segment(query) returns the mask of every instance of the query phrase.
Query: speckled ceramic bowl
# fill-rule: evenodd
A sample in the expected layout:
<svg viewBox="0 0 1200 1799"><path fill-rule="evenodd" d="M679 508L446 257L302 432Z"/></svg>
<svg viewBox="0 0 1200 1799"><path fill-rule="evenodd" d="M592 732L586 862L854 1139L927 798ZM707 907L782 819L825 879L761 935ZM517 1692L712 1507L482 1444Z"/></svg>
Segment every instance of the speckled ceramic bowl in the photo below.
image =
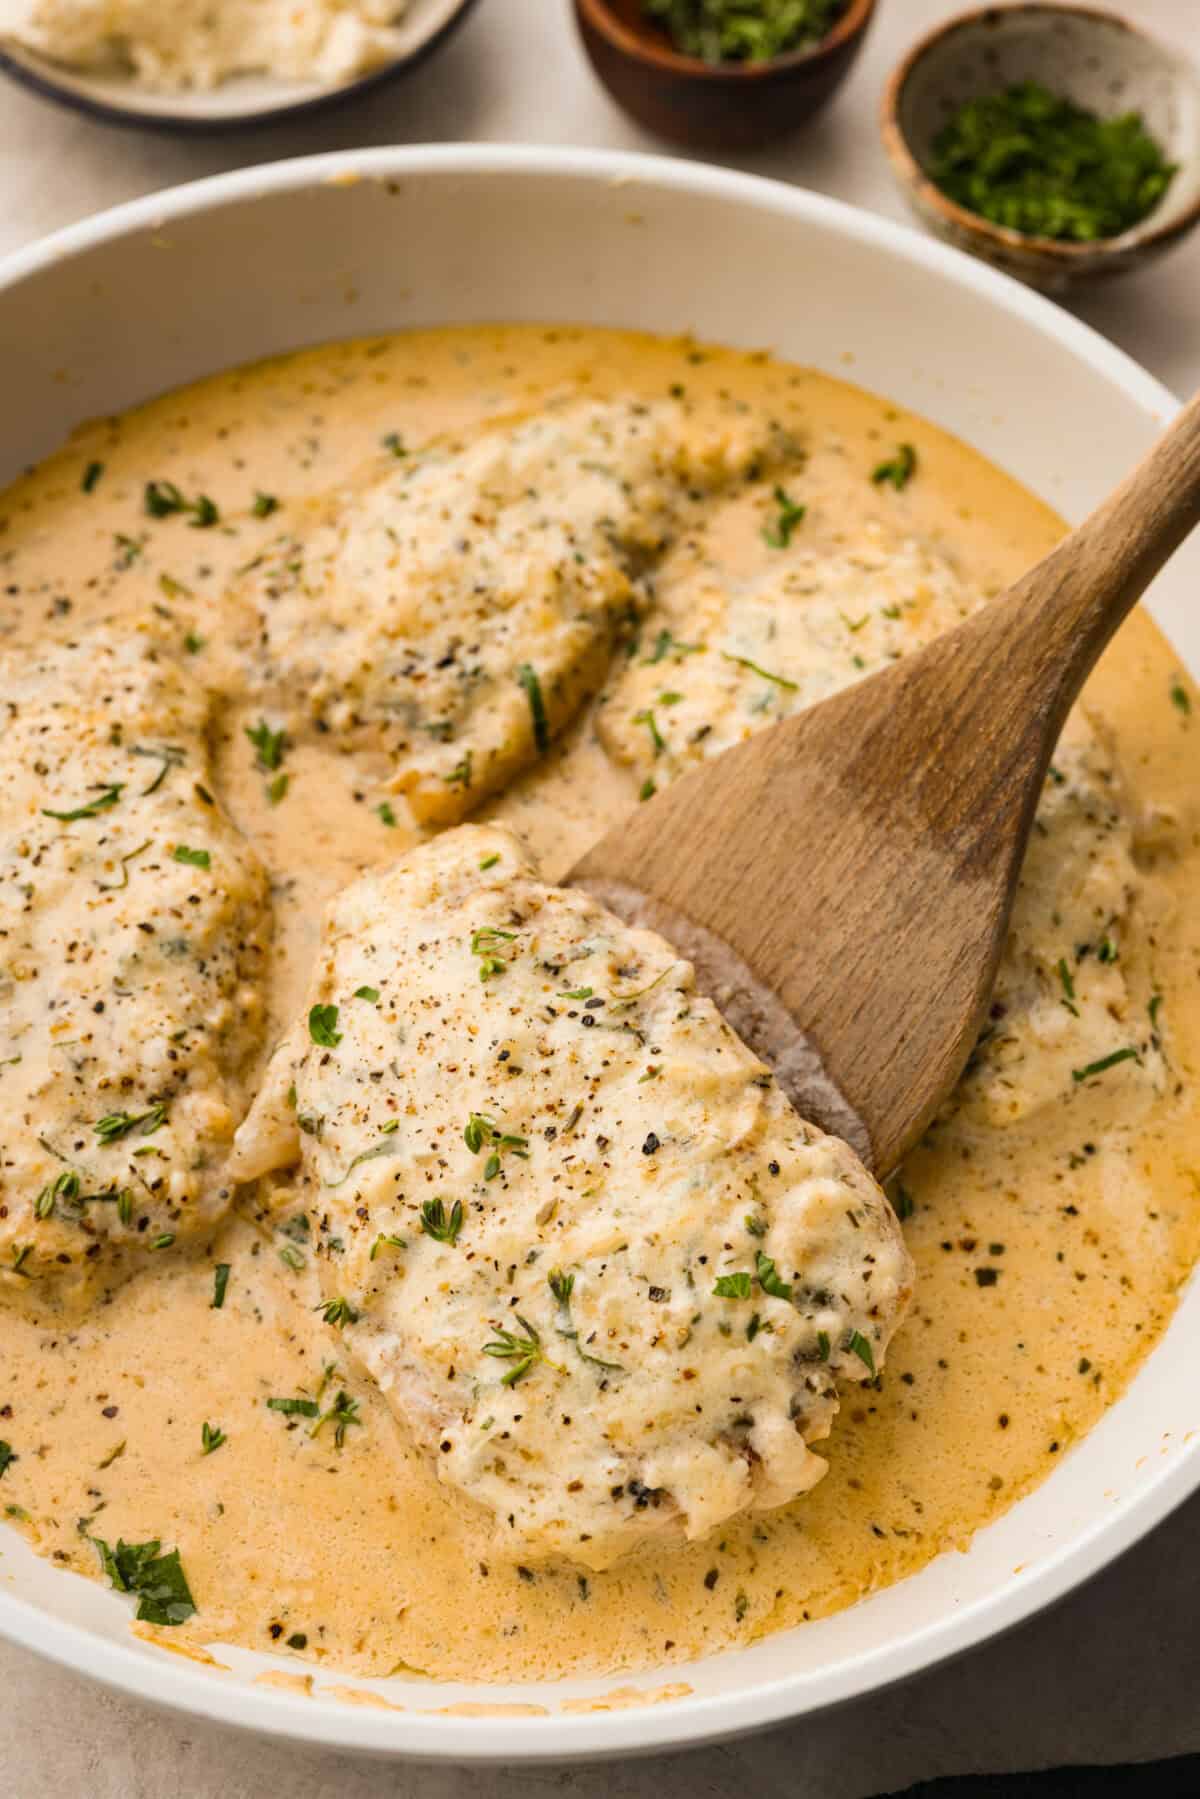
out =
<svg viewBox="0 0 1200 1799"><path fill-rule="evenodd" d="M920 41L895 71L884 93L881 122L884 140L897 180L917 216L941 238L1044 290L1061 293L1091 278L1121 273L1149 261L1200 223L1200 73L1187 57L1116 14L1089 7L1026 3L988 7L954 18ZM934 139L953 113L968 100L1032 79L1102 116L1136 111L1177 172L1165 196L1142 222L1118 236L1084 244L1041 238L996 225L950 200L929 178Z"/></svg>

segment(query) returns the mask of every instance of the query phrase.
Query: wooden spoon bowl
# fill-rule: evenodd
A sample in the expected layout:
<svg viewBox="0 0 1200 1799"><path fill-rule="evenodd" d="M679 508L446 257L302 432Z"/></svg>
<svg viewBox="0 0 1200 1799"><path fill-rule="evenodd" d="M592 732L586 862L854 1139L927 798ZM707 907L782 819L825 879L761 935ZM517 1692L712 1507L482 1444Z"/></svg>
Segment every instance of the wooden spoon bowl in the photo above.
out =
<svg viewBox="0 0 1200 1799"><path fill-rule="evenodd" d="M659 929L696 965L698 978L745 1040L771 1065L799 1111L852 1143L879 1176L892 1171L957 1081L984 1021L1036 806L1065 717L1102 650L1167 558L1200 519L1200 401L1197 397L1116 493L1013 588L920 652L751 738L660 792L585 856L570 875L629 920Z"/></svg>

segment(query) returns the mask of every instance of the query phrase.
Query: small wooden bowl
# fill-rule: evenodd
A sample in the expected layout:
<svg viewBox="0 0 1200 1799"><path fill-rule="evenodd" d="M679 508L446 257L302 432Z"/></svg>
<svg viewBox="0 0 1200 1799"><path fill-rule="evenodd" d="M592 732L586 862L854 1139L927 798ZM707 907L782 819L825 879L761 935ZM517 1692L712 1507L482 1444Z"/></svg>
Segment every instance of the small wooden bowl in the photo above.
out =
<svg viewBox="0 0 1200 1799"><path fill-rule="evenodd" d="M661 137L689 147L724 150L754 148L798 129L825 104L850 71L875 10L876 0L852 0L825 38L811 47L760 63L713 64L677 52L662 29L644 15L641 0L574 0L577 23L592 67L617 102L637 121Z"/></svg>
<svg viewBox="0 0 1200 1799"><path fill-rule="evenodd" d="M919 41L894 72L882 98L881 131L897 182L914 212L938 236L1040 289L1059 294L1087 281L1139 267L1172 245L1200 222L1200 75L1188 58L1119 16L1101 9L1025 1L1019 5L986 7L954 18ZM951 201L930 179L934 142L945 123L966 101L1029 79L1101 115L1137 111L1177 171L1165 196L1146 218L1119 236L1082 243L1038 237L995 224Z"/></svg>

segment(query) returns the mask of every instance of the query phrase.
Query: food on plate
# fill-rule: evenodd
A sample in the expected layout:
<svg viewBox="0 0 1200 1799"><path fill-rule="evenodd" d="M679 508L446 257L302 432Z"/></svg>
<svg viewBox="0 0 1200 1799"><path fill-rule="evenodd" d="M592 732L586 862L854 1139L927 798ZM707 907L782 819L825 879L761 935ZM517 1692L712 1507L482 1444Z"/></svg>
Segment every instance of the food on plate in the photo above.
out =
<svg viewBox="0 0 1200 1799"><path fill-rule="evenodd" d="M850 1149L798 1119L766 1070L695 988L692 968L660 936L630 928L583 892L545 884L510 832L468 825L351 885L332 903L307 1001L238 1140L246 1174L302 1161L327 1237L315 1246L327 1311L339 1312L345 1342L436 1460L439 1477L489 1508L503 1546L605 1568L648 1537L702 1537L742 1511L780 1506L815 1485L827 1466L809 1445L829 1435L841 1384L874 1378L911 1292L911 1265L889 1203Z"/></svg>
<svg viewBox="0 0 1200 1799"><path fill-rule="evenodd" d="M710 433L689 429L677 401L576 402L493 427L465 444L408 445L393 433L383 445L389 466L291 516L288 527L249 575L248 598L259 614L268 676L283 691L303 693L307 728L335 734L345 749L373 759L422 824L453 824L544 753L606 673L616 638L648 605L647 575L702 498L756 465L764 445L741 419L721 420Z"/></svg>
<svg viewBox="0 0 1200 1799"><path fill-rule="evenodd" d="M377 336L240 368L89 427L0 498L0 653L18 713L0 747L17 811L1 819L17 943L0 947L0 1088L9 1103L0 1169L0 1504L40 1553L117 1587L139 1628L194 1654L219 1643L274 1651L347 1672L513 1682L677 1663L830 1615L961 1545L1044 1478L1115 1400L1165 1327L1200 1246L1194 1073L1199 1062L1196 693L1148 617L1135 613L1073 714L1048 774L987 1027L959 1087L887 1189L894 1217L850 1152L797 1121L661 938L631 931L562 881L586 850L661 787L770 722L910 652L988 601L1059 538L1060 521L975 453L887 401L759 353L571 327L489 327ZM37 1069L61 1054L67 1077L34 1092ZM140 1195L132 1231L109 1192Z"/></svg>
<svg viewBox="0 0 1200 1799"><path fill-rule="evenodd" d="M5 1141L0 1173L0 1299L27 1300L44 1288L86 1298L147 1257L174 1252L212 1231L231 1203L234 1187L224 1167L246 1102L245 1076L262 1039L270 915L264 870L215 797L205 737L210 709L204 692L172 662L154 628L125 621L0 654L0 1003L4 1049L0 1075Z"/></svg>
<svg viewBox="0 0 1200 1799"><path fill-rule="evenodd" d="M395 54L399 47L395 27L407 11L407 0L215 0L174 0L167 6L152 0L0 0L0 34L65 65L92 72L128 70L142 87L156 90L209 89L236 75L263 72L284 80L333 83L347 80Z"/></svg>

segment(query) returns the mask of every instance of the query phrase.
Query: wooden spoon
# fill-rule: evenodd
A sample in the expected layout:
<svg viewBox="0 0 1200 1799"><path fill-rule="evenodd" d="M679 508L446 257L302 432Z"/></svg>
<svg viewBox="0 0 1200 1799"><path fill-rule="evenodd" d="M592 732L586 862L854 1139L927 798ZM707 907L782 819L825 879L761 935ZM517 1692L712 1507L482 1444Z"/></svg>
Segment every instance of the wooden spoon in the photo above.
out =
<svg viewBox="0 0 1200 1799"><path fill-rule="evenodd" d="M799 1112L848 1139L880 1177L889 1173L923 1130L961 1073L984 1021L1035 810L1063 721L1103 648L1168 557L1200 519L1200 395L1113 496L1016 585L956 629L891 667L774 726L672 784L589 851L569 876L628 920L658 929L696 964L698 978L742 1037L771 1065Z"/></svg>

